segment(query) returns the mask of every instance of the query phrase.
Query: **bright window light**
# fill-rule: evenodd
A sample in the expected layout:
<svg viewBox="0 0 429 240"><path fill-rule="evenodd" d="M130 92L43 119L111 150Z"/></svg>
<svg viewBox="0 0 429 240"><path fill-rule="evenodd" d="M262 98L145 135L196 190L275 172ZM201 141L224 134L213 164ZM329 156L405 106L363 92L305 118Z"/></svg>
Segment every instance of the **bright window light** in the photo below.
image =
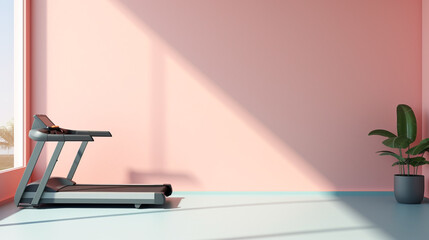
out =
<svg viewBox="0 0 429 240"><path fill-rule="evenodd" d="M23 89L23 78L24 74L23 63L23 0L1 0L0 3L0 171L8 170L24 166L23 155Z"/></svg>

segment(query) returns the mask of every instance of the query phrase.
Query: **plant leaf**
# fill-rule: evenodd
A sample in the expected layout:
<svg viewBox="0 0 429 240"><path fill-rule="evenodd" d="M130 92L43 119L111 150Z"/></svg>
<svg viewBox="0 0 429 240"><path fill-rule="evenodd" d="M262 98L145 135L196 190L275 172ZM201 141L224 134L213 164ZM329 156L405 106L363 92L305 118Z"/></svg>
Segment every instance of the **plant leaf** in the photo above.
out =
<svg viewBox="0 0 429 240"><path fill-rule="evenodd" d="M415 157L413 158L407 158L407 163L408 163L414 167L424 165L426 161L427 160L423 157Z"/></svg>
<svg viewBox="0 0 429 240"><path fill-rule="evenodd" d="M406 137L405 137L397 136L399 137L395 137L389 138L383 141L383 144L388 147L395 148L407 148L410 144L412 141Z"/></svg>
<svg viewBox="0 0 429 240"><path fill-rule="evenodd" d="M429 138L422 140L420 143L412 148L405 152L408 154L415 155L423 153L423 152L429 148Z"/></svg>
<svg viewBox="0 0 429 240"><path fill-rule="evenodd" d="M393 152L389 151L378 151L377 154L378 152L380 156L388 156L386 155L392 156L399 160L401 162L405 162L405 159L399 155Z"/></svg>
<svg viewBox="0 0 429 240"><path fill-rule="evenodd" d="M394 163L393 162L392 166L401 165L405 165L405 163L403 162L398 161Z"/></svg>
<svg viewBox="0 0 429 240"><path fill-rule="evenodd" d="M397 106L397 128L398 136L401 137L405 137L411 140L411 143L415 141L417 133L417 125L415 115L413 111L410 106L403 104L401 104Z"/></svg>
<svg viewBox="0 0 429 240"><path fill-rule="evenodd" d="M395 137L397 136L389 131L381 129L377 129L372 131L368 134L369 136L373 135L377 135L386 137L391 138L391 137Z"/></svg>
<svg viewBox="0 0 429 240"><path fill-rule="evenodd" d="M417 145L409 149L405 152L406 154L415 155L417 154L413 152L417 152L416 151L415 149L419 146Z"/></svg>

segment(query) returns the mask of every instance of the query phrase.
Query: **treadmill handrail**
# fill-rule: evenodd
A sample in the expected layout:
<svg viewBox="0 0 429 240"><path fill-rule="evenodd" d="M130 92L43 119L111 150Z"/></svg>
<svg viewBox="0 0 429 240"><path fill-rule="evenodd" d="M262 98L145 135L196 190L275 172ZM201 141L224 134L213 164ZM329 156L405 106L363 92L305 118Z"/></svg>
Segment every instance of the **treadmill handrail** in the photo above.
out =
<svg viewBox="0 0 429 240"><path fill-rule="evenodd" d="M91 137L93 136L87 135L83 135L77 134L71 135L65 134L63 135L64 137L64 141L93 141L95 140Z"/></svg>
<svg viewBox="0 0 429 240"><path fill-rule="evenodd" d="M112 133L111 135L110 131L93 131L83 130L79 130L63 129L65 130L72 134L90 135L92 137L112 137Z"/></svg>
<svg viewBox="0 0 429 240"><path fill-rule="evenodd" d="M52 142L65 141L94 141L94 140L91 135L85 134L86 135L80 134L51 134L43 133L42 131L33 129L29 131L29 137L34 140L37 141L48 141Z"/></svg>

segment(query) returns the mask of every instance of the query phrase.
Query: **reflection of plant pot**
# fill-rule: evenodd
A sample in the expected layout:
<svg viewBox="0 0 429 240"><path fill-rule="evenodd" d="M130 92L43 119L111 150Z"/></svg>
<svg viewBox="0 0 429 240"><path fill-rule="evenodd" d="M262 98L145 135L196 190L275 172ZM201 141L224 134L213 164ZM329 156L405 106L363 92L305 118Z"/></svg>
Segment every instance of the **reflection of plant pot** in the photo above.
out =
<svg viewBox="0 0 429 240"><path fill-rule="evenodd" d="M396 174L394 177L394 192L396 200L400 203L411 204L420 204L424 197L424 175L400 175Z"/></svg>

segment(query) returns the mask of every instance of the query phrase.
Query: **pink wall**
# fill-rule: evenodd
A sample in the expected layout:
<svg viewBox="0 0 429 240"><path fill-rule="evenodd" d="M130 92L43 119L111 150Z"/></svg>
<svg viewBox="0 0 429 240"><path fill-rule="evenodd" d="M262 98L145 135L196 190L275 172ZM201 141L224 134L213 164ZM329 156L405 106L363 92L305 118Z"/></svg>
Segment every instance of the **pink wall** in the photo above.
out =
<svg viewBox="0 0 429 240"><path fill-rule="evenodd" d="M90 144L75 177L78 182L111 183L134 183L169 182L178 190L260 190L301 191L334 190L391 190L396 169L390 167L392 159L378 157L375 152L384 148L379 137L367 137L369 131L376 128L395 129L395 108L398 103L406 103L412 106L421 120L421 1L364 0L242 1L164 1L112 0L86 1L33 1L32 16L32 113L47 113L55 123L67 128L110 130L114 137L110 139L99 139ZM54 175L65 175L78 145L66 144ZM40 177L45 165L43 161L38 166L36 177ZM52 154L54 146L49 146L47 150Z"/></svg>
<svg viewBox="0 0 429 240"><path fill-rule="evenodd" d="M429 138L429 76L429 45L427 44L429 40L429 0L423 0L422 3L422 126L423 132L422 136L425 138ZM425 176L425 184L426 188L425 191L426 197L429 197L429 166L423 166L423 173ZM425 156L428 157L428 155Z"/></svg>

